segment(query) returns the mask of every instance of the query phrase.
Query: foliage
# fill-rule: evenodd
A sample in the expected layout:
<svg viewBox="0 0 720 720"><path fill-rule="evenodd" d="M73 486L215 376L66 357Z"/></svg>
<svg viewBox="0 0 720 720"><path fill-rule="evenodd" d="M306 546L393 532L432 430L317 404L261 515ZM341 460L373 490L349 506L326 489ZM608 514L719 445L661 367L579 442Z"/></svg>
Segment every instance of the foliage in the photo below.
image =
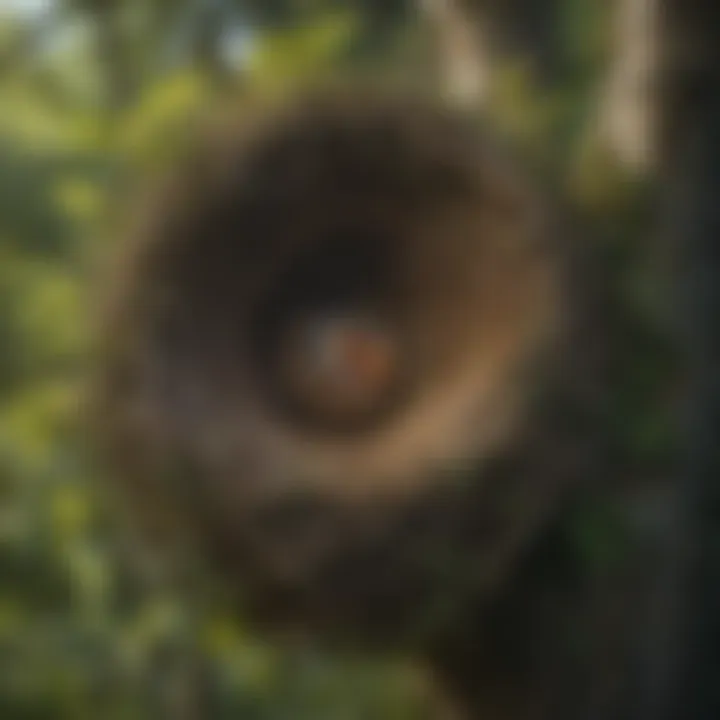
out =
<svg viewBox="0 0 720 720"><path fill-rule="evenodd" d="M129 182L168 161L212 96L212 86L190 62L159 68L154 58L136 48L133 63L144 64L134 100L111 116L100 112L102 74L93 58L89 21L74 9L58 19L41 46L3 70L0 86L0 440L0 718L177 718L181 717L331 719L419 716L410 698L413 679L400 669L355 661L344 664L300 650L277 651L255 641L211 593L174 593L138 573L108 519L101 481L89 458L82 409L87 372L95 259L111 239L115 200ZM255 89L303 79L325 68L353 34L352 22L336 14L316 29L276 32L263 43L247 73ZM6 21L1 42L11 45L34 18Z"/></svg>

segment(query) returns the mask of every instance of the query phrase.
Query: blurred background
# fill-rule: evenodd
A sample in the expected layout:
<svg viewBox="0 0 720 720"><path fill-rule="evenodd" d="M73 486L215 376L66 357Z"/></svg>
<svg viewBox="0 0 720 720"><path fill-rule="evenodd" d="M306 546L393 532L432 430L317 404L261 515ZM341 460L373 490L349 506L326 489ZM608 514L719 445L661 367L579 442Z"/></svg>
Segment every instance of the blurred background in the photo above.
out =
<svg viewBox="0 0 720 720"><path fill-rule="evenodd" d="M569 169L581 165L588 146L588 118L604 116L596 101L600 70L613 48L611 4L595 0L565 0L541 5L529 0L507 2L485 58L479 32L472 34L452 3L402 0L0 0L0 719L242 718L246 720L340 720L421 718L423 701L414 673L403 665L325 657L302 648L277 650L257 640L210 587L181 594L152 574L137 572L132 555L121 547L100 497L102 480L90 462L79 411L88 372L93 303L92 278L99 257L116 241L127 192L173 157L198 115L231 97L242 108L310 82L360 77L451 93L461 101L487 94L487 75L493 72L492 99L485 105L511 135L543 160ZM597 193L598 170L582 188ZM612 78L607 84L611 107L618 91ZM638 140L625 144L637 152Z"/></svg>

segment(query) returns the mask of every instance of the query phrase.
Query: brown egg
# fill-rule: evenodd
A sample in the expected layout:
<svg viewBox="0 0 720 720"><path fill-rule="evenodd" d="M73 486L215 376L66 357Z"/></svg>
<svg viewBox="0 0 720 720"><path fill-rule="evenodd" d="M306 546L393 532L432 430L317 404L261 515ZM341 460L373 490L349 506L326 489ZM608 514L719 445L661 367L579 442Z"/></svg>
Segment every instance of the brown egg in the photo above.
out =
<svg viewBox="0 0 720 720"><path fill-rule="evenodd" d="M279 364L279 378L281 386L291 402L300 410L324 419L330 423L364 418L386 404L395 387L401 362L399 340L388 323L366 315L347 313L318 317L303 318L288 334Z"/></svg>

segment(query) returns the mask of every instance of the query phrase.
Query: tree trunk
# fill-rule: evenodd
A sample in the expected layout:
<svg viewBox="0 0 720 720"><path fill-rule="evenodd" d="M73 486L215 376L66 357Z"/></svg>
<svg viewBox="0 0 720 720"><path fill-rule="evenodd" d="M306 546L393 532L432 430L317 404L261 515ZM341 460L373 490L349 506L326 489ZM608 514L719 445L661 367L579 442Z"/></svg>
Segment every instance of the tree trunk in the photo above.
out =
<svg viewBox="0 0 720 720"><path fill-rule="evenodd" d="M423 15L427 18L435 36L443 89L454 100L461 104L481 106L489 102L498 65L509 59L516 59L526 63L536 81L548 85L556 81L561 73L564 50L558 29L559 7L557 0L418 0Z"/></svg>
<svg viewBox="0 0 720 720"><path fill-rule="evenodd" d="M440 80L443 91L454 101L462 105L482 105L488 100L492 69L492 62L484 35L484 29L469 12L462 0L420 0L420 7L430 24L435 37L436 50L440 67Z"/></svg>
<svg viewBox="0 0 720 720"><path fill-rule="evenodd" d="M607 79L600 93L599 130L601 144L621 166L635 173L645 174L651 171L657 160L657 134L654 96L658 61L658 25L661 0L615 0L613 9L612 38Z"/></svg>
<svg viewBox="0 0 720 720"><path fill-rule="evenodd" d="M662 163L661 174L664 214L662 225L669 233L677 269L678 344L684 351L687 382L684 459L681 466L676 499L676 527L666 559L667 573L658 595L661 603L651 638L643 712L636 715L647 720L709 720L720 717L720 694L718 690L720 659L720 443L720 206L717 199L720 177L720 9L717 0L666 0L661 18L662 53L660 106Z"/></svg>

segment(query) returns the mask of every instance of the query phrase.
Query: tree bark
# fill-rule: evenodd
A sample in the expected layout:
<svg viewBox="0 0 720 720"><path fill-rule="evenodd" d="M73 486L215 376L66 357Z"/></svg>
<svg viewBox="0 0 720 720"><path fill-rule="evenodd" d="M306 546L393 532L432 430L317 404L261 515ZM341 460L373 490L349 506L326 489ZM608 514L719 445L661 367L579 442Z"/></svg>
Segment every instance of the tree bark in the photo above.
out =
<svg viewBox="0 0 720 720"><path fill-rule="evenodd" d="M658 22L661 0L616 0L613 7L611 52L605 87L600 90L599 124L600 141L602 145L621 166L634 173L645 174L651 172L657 161L657 133L654 95L657 77L659 54Z"/></svg>
<svg viewBox="0 0 720 720"><path fill-rule="evenodd" d="M482 106L489 102L498 65L509 59L519 59L528 66L535 81L548 85L557 81L563 66L564 49L558 30L559 3L555 0L418 0L420 8L434 32L443 88L452 99L464 105Z"/></svg>
<svg viewBox="0 0 720 720"><path fill-rule="evenodd" d="M420 7L430 24L435 36L435 42L440 68L442 90L454 101L462 105L483 105L489 97L492 68L492 62L484 32L484 27L470 14L466 5L460 0L420 0Z"/></svg>
<svg viewBox="0 0 720 720"><path fill-rule="evenodd" d="M717 689L720 660L720 433L720 207L716 196L720 185L720 9L716 0L666 0L661 18L660 119L663 228L667 230L678 270L675 279L679 346L683 350L687 382L684 451L675 495L676 521L666 556L666 575L657 595L661 603L653 624L646 668L646 682L642 711L635 716L647 720L709 720L720 717L720 694Z"/></svg>

